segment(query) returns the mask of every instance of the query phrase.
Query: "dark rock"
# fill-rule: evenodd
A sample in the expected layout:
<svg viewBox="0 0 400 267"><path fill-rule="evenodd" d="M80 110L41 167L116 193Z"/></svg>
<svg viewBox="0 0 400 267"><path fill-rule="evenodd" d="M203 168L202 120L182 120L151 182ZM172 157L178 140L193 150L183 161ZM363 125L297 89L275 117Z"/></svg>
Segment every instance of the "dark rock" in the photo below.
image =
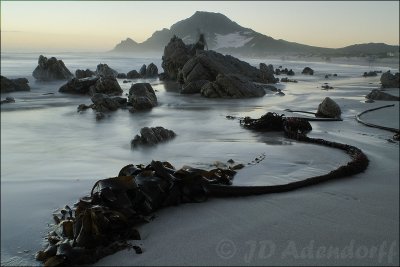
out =
<svg viewBox="0 0 400 267"><path fill-rule="evenodd" d="M92 71L88 69L84 70L78 69L75 72L75 78L79 79L91 77L96 75L95 72Z"/></svg>
<svg viewBox="0 0 400 267"><path fill-rule="evenodd" d="M110 95L121 95L123 91L120 86L116 78L110 77L100 77L96 82L96 83L89 88L89 94L92 95L99 93Z"/></svg>
<svg viewBox="0 0 400 267"><path fill-rule="evenodd" d="M119 73L115 70L111 68L106 64L98 64L96 70L96 75L103 77L107 77L116 78L118 74Z"/></svg>
<svg viewBox="0 0 400 267"><path fill-rule="evenodd" d="M85 111L85 110L93 107L94 106L90 105L89 106L84 104L80 104L77 108L77 112L80 112Z"/></svg>
<svg viewBox="0 0 400 267"><path fill-rule="evenodd" d="M136 147L139 145L153 145L173 139L176 135L172 130L169 130L162 127L155 127L151 128L147 127L143 127L140 132L141 136L137 135L134 138L131 142L131 144L132 148Z"/></svg>
<svg viewBox="0 0 400 267"><path fill-rule="evenodd" d="M132 105L133 106L133 110L143 110L150 109L156 106L157 106L157 98L154 91L152 87L149 83L137 83L132 85L129 91L128 100Z"/></svg>
<svg viewBox="0 0 400 267"><path fill-rule="evenodd" d="M118 73L117 76L117 78L123 79L127 78L127 74L123 73Z"/></svg>
<svg viewBox="0 0 400 267"><path fill-rule="evenodd" d="M63 93L80 94L88 94L89 92L90 87L96 84L96 82L100 79L97 77L87 77L89 78L84 78L80 79L74 78L63 85L59 88L59 92Z"/></svg>
<svg viewBox="0 0 400 267"><path fill-rule="evenodd" d="M207 83L209 83L209 81L205 80L197 80L199 81L194 81L187 84L183 86L180 92L182 94L193 94L200 93L202 87Z"/></svg>
<svg viewBox="0 0 400 267"><path fill-rule="evenodd" d="M329 77L328 73L326 76L325 74L325 79L328 79Z"/></svg>
<svg viewBox="0 0 400 267"><path fill-rule="evenodd" d="M30 88L28 84L28 80L25 78L9 79L3 76L1 76L1 93L11 92L18 91L30 91Z"/></svg>
<svg viewBox="0 0 400 267"><path fill-rule="evenodd" d="M159 80L164 81L170 80L171 79L167 73L163 72L164 73L160 73L159 76L158 74Z"/></svg>
<svg viewBox="0 0 400 267"><path fill-rule="evenodd" d="M370 93L366 95L367 100L368 99L375 100L392 101L399 101L400 98L381 91L382 90L377 89L373 89Z"/></svg>
<svg viewBox="0 0 400 267"><path fill-rule="evenodd" d="M281 96L285 96L285 93L282 92L281 89L278 89L278 92L275 94Z"/></svg>
<svg viewBox="0 0 400 267"><path fill-rule="evenodd" d="M341 110L338 104L330 98L328 97L326 97L323 101L323 102L319 104L317 112L315 115L316 117L333 118L340 118L341 114Z"/></svg>
<svg viewBox="0 0 400 267"><path fill-rule="evenodd" d="M309 67L305 67L302 72L302 74L311 75L315 74L314 73L314 70Z"/></svg>
<svg viewBox="0 0 400 267"><path fill-rule="evenodd" d="M324 85L323 85L320 87L324 90L326 90L335 89L327 84Z"/></svg>
<svg viewBox="0 0 400 267"><path fill-rule="evenodd" d="M390 71L389 71L382 74L380 80L383 88L399 88L400 86L400 73L396 73L395 75L391 74Z"/></svg>
<svg viewBox="0 0 400 267"><path fill-rule="evenodd" d="M94 105L91 107L95 110L101 112L105 112L114 111L122 107L126 106L127 100L126 98L118 97L109 97L108 95L97 93L99 94L94 94L91 98L92 101Z"/></svg>
<svg viewBox="0 0 400 267"><path fill-rule="evenodd" d="M263 63L260 63L259 67L261 72L261 75L262 79L268 83L275 83L275 79L274 74L273 65L267 65Z"/></svg>
<svg viewBox="0 0 400 267"><path fill-rule="evenodd" d="M162 58L162 67L170 79L175 80L177 79L178 69L182 69L185 64L191 57L189 49L179 37L173 36L170 41L164 49L164 52Z"/></svg>
<svg viewBox="0 0 400 267"><path fill-rule="evenodd" d="M123 83L129 83L133 81L128 80L124 80Z"/></svg>
<svg viewBox="0 0 400 267"><path fill-rule="evenodd" d="M6 97L5 99L0 101L0 104L10 103L14 103L15 101L16 100L12 97Z"/></svg>
<svg viewBox="0 0 400 267"><path fill-rule="evenodd" d="M206 97L213 98L239 98L260 97L264 96L266 92L263 88L257 86L252 82L241 76L232 74L226 75L220 74L216 77L216 81L207 83L203 86L201 90L201 94Z"/></svg>
<svg viewBox="0 0 400 267"><path fill-rule="evenodd" d="M147 65L143 64L139 71L139 74L144 77L145 75L146 77L146 66Z"/></svg>
<svg viewBox="0 0 400 267"><path fill-rule="evenodd" d="M367 103L374 103L375 101L371 99L368 99L363 102Z"/></svg>
<svg viewBox="0 0 400 267"><path fill-rule="evenodd" d="M281 70L280 69L276 69L274 73L276 75L281 75Z"/></svg>
<svg viewBox="0 0 400 267"><path fill-rule="evenodd" d="M339 76L335 73L335 74L332 75L335 77Z"/></svg>
<svg viewBox="0 0 400 267"><path fill-rule="evenodd" d="M294 76L295 74L293 70L291 68L287 73L288 76Z"/></svg>
<svg viewBox="0 0 400 267"><path fill-rule="evenodd" d="M136 71L137 70L133 70L127 73L127 78L130 79L135 79L140 78L143 76Z"/></svg>
<svg viewBox="0 0 400 267"><path fill-rule="evenodd" d="M368 71L370 72L365 72L363 73L363 77L373 77L377 76L377 71Z"/></svg>
<svg viewBox="0 0 400 267"><path fill-rule="evenodd" d="M44 81L59 80L67 80L73 77L73 74L69 71L65 65L62 60L58 60L54 57L52 57L48 59L42 55L40 55L38 61L38 65L35 69L32 74L35 79Z"/></svg>
<svg viewBox="0 0 400 267"><path fill-rule="evenodd" d="M158 74L158 69L156 65L152 63L151 63L147 66L146 71L146 75L144 76L149 77L156 77Z"/></svg>
<svg viewBox="0 0 400 267"><path fill-rule="evenodd" d="M282 78L279 80L282 82L290 82L297 83L298 81L297 80L293 80L286 77Z"/></svg>

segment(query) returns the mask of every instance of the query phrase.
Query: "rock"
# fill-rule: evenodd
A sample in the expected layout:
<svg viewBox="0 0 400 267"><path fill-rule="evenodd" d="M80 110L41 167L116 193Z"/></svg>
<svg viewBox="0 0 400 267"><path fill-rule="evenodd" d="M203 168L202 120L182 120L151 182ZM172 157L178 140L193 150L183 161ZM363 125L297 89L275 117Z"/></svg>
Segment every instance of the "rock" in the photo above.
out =
<svg viewBox="0 0 400 267"><path fill-rule="evenodd" d="M124 80L123 83L129 83L133 81L130 80Z"/></svg>
<svg viewBox="0 0 400 267"><path fill-rule="evenodd" d="M146 75L144 76L149 77L156 77L158 74L158 69L156 65L152 63L150 63L147 68L146 71Z"/></svg>
<svg viewBox="0 0 400 267"><path fill-rule="evenodd" d="M110 95L121 95L123 91L120 86L118 82L115 78L109 76L107 77L100 77L96 82L96 83L89 88L89 94L92 95L99 93Z"/></svg>
<svg viewBox="0 0 400 267"><path fill-rule="evenodd" d="M183 86L180 92L182 94L193 94L200 93L202 87L207 83L209 83L209 81L205 80L197 80L199 81L194 81L187 84Z"/></svg>
<svg viewBox="0 0 400 267"><path fill-rule="evenodd" d="M84 78L80 79L74 78L63 85L59 88L59 92L63 93L80 94L88 94L91 86L95 85L96 83L99 79L98 77L86 77L88 78Z"/></svg>
<svg viewBox="0 0 400 267"><path fill-rule="evenodd" d="M171 79L168 75L168 74L164 72L162 73L161 73L157 76L159 76L159 80L164 81L170 80Z"/></svg>
<svg viewBox="0 0 400 267"><path fill-rule="evenodd" d="M176 135L172 130L169 130L159 126L160 127L155 127L151 128L147 127L142 128L140 131L141 136L137 135L134 138L131 142L131 147L133 148L138 146L139 145L153 145L173 139Z"/></svg>
<svg viewBox="0 0 400 267"><path fill-rule="evenodd" d="M276 75L281 75L281 70L280 69L276 69L274 73Z"/></svg>
<svg viewBox="0 0 400 267"><path fill-rule="evenodd" d="M162 58L162 67L170 79L176 80L179 68L181 69L190 58L191 57L189 49L179 37L173 36L170 41L164 49L164 52Z"/></svg>
<svg viewBox="0 0 400 267"><path fill-rule="evenodd" d="M127 73L127 78L130 79L135 79L140 78L143 76L136 71L137 70L133 70Z"/></svg>
<svg viewBox="0 0 400 267"><path fill-rule="evenodd" d="M383 92L378 89L373 89L370 93L366 95L367 100L368 99L375 100L392 101L399 101L400 99L399 97L391 95L387 93Z"/></svg>
<svg viewBox="0 0 400 267"><path fill-rule="evenodd" d="M375 101L371 99L368 99L363 102L367 103L374 103Z"/></svg>
<svg viewBox="0 0 400 267"><path fill-rule="evenodd" d="M314 73L314 70L309 67L305 67L302 72L302 74L311 75L315 74Z"/></svg>
<svg viewBox="0 0 400 267"><path fill-rule="evenodd" d="M283 82L291 82L296 83L299 81L295 80L289 79L286 77L283 78L282 77L280 81Z"/></svg>
<svg viewBox="0 0 400 267"><path fill-rule="evenodd" d="M145 75L146 77L146 66L147 65L143 64L139 71L139 74L144 77Z"/></svg>
<svg viewBox="0 0 400 267"><path fill-rule="evenodd" d="M107 77L116 78L118 74L119 73L115 70L111 68L106 64L98 64L96 70L96 75L103 77Z"/></svg>
<svg viewBox="0 0 400 267"><path fill-rule="evenodd" d="M330 98L328 97L327 97L322 101L323 102L319 104L317 112L315 115L316 117L333 118L337 118L339 119L341 115L341 110L338 104Z"/></svg>
<svg viewBox="0 0 400 267"><path fill-rule="evenodd" d="M127 74L123 73L118 73L116 78L124 79L127 78Z"/></svg>
<svg viewBox="0 0 400 267"><path fill-rule="evenodd" d="M92 105L88 105L90 106L84 104L80 104L77 108L77 112L81 112L84 111L89 108L92 108Z"/></svg>
<svg viewBox="0 0 400 267"><path fill-rule="evenodd" d="M54 57L52 57L48 59L42 55L40 55L38 61L38 65L35 69L32 74L35 79L43 81L62 80L67 80L73 77L73 74L69 71L65 65L62 60L58 60Z"/></svg>
<svg viewBox="0 0 400 267"><path fill-rule="evenodd" d="M156 106L157 106L157 98L154 91L152 87L149 83L137 83L132 85L129 91L128 100L132 105L133 106L133 110L143 110L150 109Z"/></svg>
<svg viewBox="0 0 400 267"><path fill-rule="evenodd" d="M96 75L95 72L92 71L88 69L84 70L78 69L75 72L75 78L79 79L91 77Z"/></svg>
<svg viewBox="0 0 400 267"><path fill-rule="evenodd" d="M12 97L6 97L5 100L1 100L0 103L1 104L10 103L14 103L15 101L16 100Z"/></svg>
<svg viewBox="0 0 400 267"><path fill-rule="evenodd" d="M278 89L278 92L275 94L281 96L285 96L285 93L282 92L281 89Z"/></svg>
<svg viewBox="0 0 400 267"><path fill-rule="evenodd" d="M275 83L275 79L274 74L273 65L267 65L263 63L260 63L259 67L261 72L262 79L266 81L268 83Z"/></svg>
<svg viewBox="0 0 400 267"><path fill-rule="evenodd" d="M400 73L396 73L395 75L391 74L390 71L389 71L382 74L380 80L383 88L399 88L400 86Z"/></svg>
<svg viewBox="0 0 400 267"><path fill-rule="evenodd" d="M264 96L266 92L263 88L257 86L252 82L243 77L236 75L231 74L227 75L219 74L216 78L216 82L210 82L204 85L201 90L201 94L206 97L213 98L239 98L260 97Z"/></svg>
<svg viewBox="0 0 400 267"><path fill-rule="evenodd" d="M327 84L324 85L322 85L321 88L322 90L326 90L335 89Z"/></svg>
<svg viewBox="0 0 400 267"><path fill-rule="evenodd" d="M293 70L291 68L287 73L288 76L294 76L295 74ZM312 75L312 74L311 73L311 75Z"/></svg>
<svg viewBox="0 0 400 267"><path fill-rule="evenodd" d="M95 110L99 112L105 112L114 111L122 107L126 106L127 102L127 98L117 97L110 97L107 95L99 93L92 95L91 99L94 105L91 107Z"/></svg>
<svg viewBox="0 0 400 267"><path fill-rule="evenodd" d="M365 72L363 73L363 77L373 77L377 76L377 71L368 71L370 72Z"/></svg>
<svg viewBox="0 0 400 267"><path fill-rule="evenodd" d="M28 84L29 83L27 79L25 78L9 79L3 76L1 76L1 93L4 93L18 91L30 91L30 88Z"/></svg>

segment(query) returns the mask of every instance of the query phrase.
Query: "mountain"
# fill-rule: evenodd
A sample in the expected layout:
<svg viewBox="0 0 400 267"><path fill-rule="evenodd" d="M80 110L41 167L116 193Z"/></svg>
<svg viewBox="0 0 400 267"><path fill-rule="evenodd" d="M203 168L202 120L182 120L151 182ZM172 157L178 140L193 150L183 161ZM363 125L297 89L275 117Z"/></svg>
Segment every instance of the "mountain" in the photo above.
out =
<svg viewBox="0 0 400 267"><path fill-rule="evenodd" d="M179 37L187 44L193 43L197 41L200 33L204 33L209 50L210 49L223 53L227 53L245 56L264 56L274 54L318 55L333 56L337 55L354 56L376 54L398 53L400 46L392 46L384 44L359 44L337 49L317 47L281 40L277 40L269 36L264 35L247 28L241 26L224 15L219 13L197 11L190 17L173 24L169 29L165 28L159 31L154 32L152 36L142 43L137 43L129 38L117 45L111 52L154 52L161 53L171 38L175 35Z"/></svg>

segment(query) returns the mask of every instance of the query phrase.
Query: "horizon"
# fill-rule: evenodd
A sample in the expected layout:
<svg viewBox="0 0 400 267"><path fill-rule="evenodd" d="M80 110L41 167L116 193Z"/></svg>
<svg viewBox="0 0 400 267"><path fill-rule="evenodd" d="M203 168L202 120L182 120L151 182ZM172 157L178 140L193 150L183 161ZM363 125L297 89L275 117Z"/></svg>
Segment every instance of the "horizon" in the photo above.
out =
<svg viewBox="0 0 400 267"><path fill-rule="evenodd" d="M209 2L146 2L142 1L128 2L93 1L81 2L19 2L1 1L1 49L5 52L34 52L38 51L59 52L106 52L112 50L118 43L129 38L139 43L145 42L156 31L166 28L170 29L173 24L190 17L197 11L220 13L242 26L273 38L313 46L331 48L339 48L355 44L372 43L384 43L390 45L399 45L399 1L354 2ZM110 13L110 9L117 12Z"/></svg>

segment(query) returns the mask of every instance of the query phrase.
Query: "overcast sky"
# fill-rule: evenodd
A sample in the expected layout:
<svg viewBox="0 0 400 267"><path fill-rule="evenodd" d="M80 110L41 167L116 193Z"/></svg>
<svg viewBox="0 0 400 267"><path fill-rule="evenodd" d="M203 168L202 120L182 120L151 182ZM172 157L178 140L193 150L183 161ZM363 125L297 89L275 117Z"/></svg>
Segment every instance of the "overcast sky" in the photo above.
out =
<svg viewBox="0 0 400 267"><path fill-rule="evenodd" d="M379 42L395 45L399 45L399 1L353 1L310 2L294 1L261 1L251 2L247 1L223 2L208 1L204 2L199 1L189 2L123 1L119 2L113 1L64 1L22 2L1 1L1 47L3 51L17 51L21 50L32 51L38 50L59 51L101 51L110 50L120 41L129 37L141 43L151 36L154 31L169 27L177 21L190 17L196 11L220 12L240 25L277 39L281 39L316 46L335 48L358 43Z"/></svg>

